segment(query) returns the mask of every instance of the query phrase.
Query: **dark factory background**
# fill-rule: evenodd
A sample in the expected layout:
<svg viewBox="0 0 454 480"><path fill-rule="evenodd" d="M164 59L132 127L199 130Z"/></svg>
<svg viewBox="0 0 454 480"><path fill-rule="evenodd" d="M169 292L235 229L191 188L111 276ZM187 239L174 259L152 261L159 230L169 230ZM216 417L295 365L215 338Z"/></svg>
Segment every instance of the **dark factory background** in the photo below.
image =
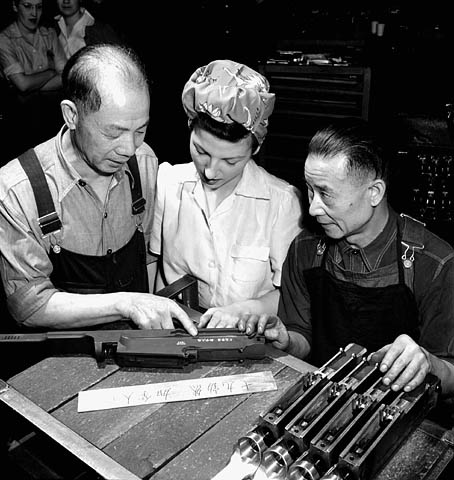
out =
<svg viewBox="0 0 454 480"><path fill-rule="evenodd" d="M451 115L450 105L454 98L454 84L451 65L453 32L447 2L435 1L428 3L348 0L342 2L286 0L193 0L184 2L97 0L86 0L85 4L95 18L110 23L139 54L147 67L152 83L151 121L146 140L156 152L160 161L175 163L189 161L187 121L180 102L181 91L185 82L196 68L216 58L228 58L249 64L265 74L277 96L275 112L270 121L270 133L257 159L272 172L300 186L305 143L319 124L341 116L360 116L379 121L391 131L395 146L395 181L391 196L396 207L422 220L450 242L454 242L449 226L454 216L454 207ZM11 155L20 153L30 127L24 118L23 130L6 137L15 139L8 151ZM11 22L11 2L0 2L0 29ZM56 12L56 1L44 0L44 23L51 21ZM306 56L329 58L330 66L308 65L300 60ZM8 112L0 111L1 131L8 132ZM0 109L6 110L7 101L3 82L0 100ZM383 24L383 35L378 34L373 25ZM339 59L340 65L332 66L331 58ZM355 99L348 104L348 95ZM42 112L43 124L47 113Z"/></svg>

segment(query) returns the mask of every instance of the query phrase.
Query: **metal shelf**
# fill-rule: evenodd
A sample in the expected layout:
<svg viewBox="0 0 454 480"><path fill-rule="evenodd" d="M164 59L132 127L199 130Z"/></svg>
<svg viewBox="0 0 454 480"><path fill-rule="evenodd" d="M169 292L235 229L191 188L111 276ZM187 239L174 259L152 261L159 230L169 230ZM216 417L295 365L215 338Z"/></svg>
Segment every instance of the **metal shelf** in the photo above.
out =
<svg viewBox="0 0 454 480"><path fill-rule="evenodd" d="M352 117L368 119L369 114L371 67L361 67L301 65L261 64L258 69L270 82L271 89L276 95L275 109L270 121L269 134L259 154L259 163L269 171L300 187L302 180L298 177L302 170L309 140L318 128L331 121L347 117Z"/></svg>

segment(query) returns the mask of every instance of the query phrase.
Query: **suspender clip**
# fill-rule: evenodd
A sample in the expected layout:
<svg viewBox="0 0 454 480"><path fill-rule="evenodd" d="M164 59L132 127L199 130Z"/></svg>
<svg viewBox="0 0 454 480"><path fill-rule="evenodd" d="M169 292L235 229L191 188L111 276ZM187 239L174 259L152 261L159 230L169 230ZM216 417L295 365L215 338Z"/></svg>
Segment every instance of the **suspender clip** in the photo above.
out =
<svg viewBox="0 0 454 480"><path fill-rule="evenodd" d="M316 254L317 256L321 256L324 254L326 247L326 243L322 240L320 240L317 245L316 250Z"/></svg>
<svg viewBox="0 0 454 480"><path fill-rule="evenodd" d="M61 230L62 226L61 222L56 212L55 211L38 218L38 222L42 232L43 238L49 235L49 234L58 232Z"/></svg>
<svg viewBox="0 0 454 480"><path fill-rule="evenodd" d="M134 216L143 212L145 208L146 200L142 197L132 203L132 212Z"/></svg>
<svg viewBox="0 0 454 480"><path fill-rule="evenodd" d="M403 241L401 240L402 245L406 247L405 251L401 258L402 258L403 262L405 268L411 268L413 264L415 257L415 249L418 250L422 250L424 249L424 245L420 246L413 245L411 246ZM407 258L407 254L410 249L411 247L411 254L410 258Z"/></svg>

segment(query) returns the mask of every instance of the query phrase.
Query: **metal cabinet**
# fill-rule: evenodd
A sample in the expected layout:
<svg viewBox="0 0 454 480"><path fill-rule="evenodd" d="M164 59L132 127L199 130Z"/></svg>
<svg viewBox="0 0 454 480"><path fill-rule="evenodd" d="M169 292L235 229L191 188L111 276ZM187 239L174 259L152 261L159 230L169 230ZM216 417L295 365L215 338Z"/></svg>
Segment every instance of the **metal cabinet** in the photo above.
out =
<svg viewBox="0 0 454 480"><path fill-rule="evenodd" d="M450 146L430 145L411 145L401 148L397 153L396 171L389 195L391 203L396 210L402 211L425 223L429 229L450 243L454 246L454 233L451 225L454 220L454 147Z"/></svg>
<svg viewBox="0 0 454 480"><path fill-rule="evenodd" d="M269 80L272 92L276 94L275 110L270 119L269 132L258 158L259 163L270 172L300 187L302 182L303 168L308 141L319 127L333 120L344 117L360 117L368 120L370 95L371 75L370 67L302 65L289 65L261 64L258 70Z"/></svg>

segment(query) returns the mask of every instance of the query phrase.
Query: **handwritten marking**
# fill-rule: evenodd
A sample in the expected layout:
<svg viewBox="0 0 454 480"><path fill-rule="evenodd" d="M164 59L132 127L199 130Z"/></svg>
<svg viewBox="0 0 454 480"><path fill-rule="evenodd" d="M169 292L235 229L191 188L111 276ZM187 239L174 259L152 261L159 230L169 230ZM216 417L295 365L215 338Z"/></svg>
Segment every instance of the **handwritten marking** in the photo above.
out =
<svg viewBox="0 0 454 480"><path fill-rule="evenodd" d="M196 397L200 397L201 393L201 385L197 384L199 385L190 385L190 388L193 393L193 396Z"/></svg>
<svg viewBox="0 0 454 480"><path fill-rule="evenodd" d="M277 389L276 383L270 371L254 373L194 379L152 384L81 391L78 395L78 412L82 412L148 404L172 402L241 394L248 394L256 392L268 391Z"/></svg>

